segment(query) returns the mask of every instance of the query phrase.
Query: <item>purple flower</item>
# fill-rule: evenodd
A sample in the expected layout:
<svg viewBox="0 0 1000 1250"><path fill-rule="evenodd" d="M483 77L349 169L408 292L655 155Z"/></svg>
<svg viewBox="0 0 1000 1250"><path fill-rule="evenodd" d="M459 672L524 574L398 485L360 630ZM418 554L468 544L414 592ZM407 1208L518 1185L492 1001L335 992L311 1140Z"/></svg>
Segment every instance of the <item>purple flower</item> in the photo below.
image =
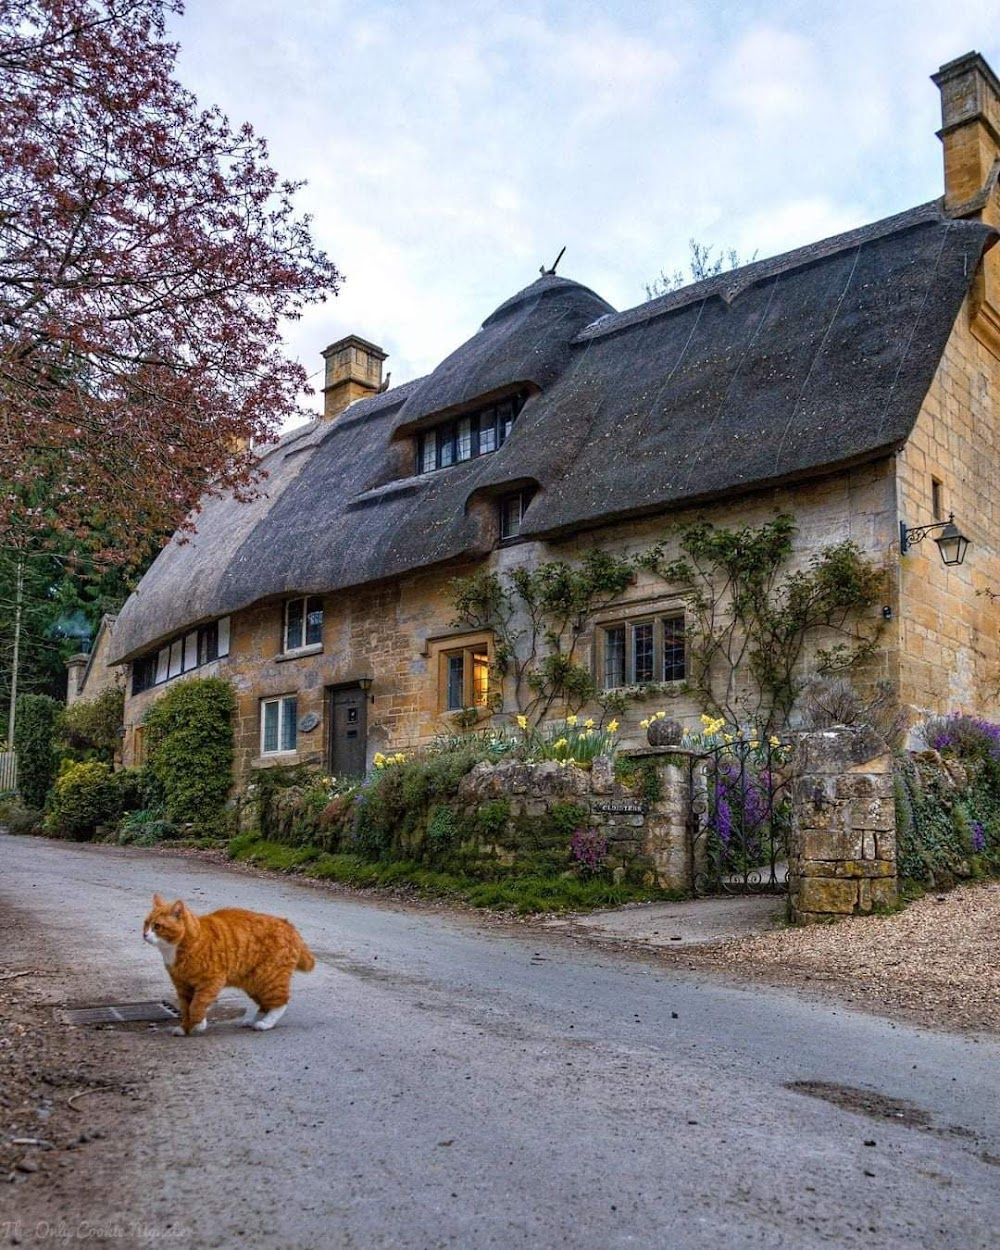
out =
<svg viewBox="0 0 1000 1250"><path fill-rule="evenodd" d="M973 821L971 824L971 848L974 853L980 853L984 848L986 839L984 827L980 821Z"/></svg>

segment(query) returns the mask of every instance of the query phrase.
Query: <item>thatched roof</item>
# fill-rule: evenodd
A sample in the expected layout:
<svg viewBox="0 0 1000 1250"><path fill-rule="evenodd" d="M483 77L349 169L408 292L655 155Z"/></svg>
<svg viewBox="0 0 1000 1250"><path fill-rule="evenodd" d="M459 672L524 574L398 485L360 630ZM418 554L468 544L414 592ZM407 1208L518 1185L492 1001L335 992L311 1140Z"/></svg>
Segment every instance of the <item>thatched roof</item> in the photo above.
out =
<svg viewBox="0 0 1000 1250"><path fill-rule="evenodd" d="M288 436L263 459L268 476L260 499L245 505L228 498L207 500L191 541L167 545L119 616L113 636L114 661L126 660L191 625L287 593L325 593L393 578L440 562L485 555L495 543L495 529L474 500L529 481L538 488L522 522L522 537L541 538L817 474L883 456L909 436L983 251L996 235L978 222L948 219L933 203L868 227L706 280L621 313L577 283L547 274L501 306L477 334L427 377L355 404L330 423L317 422ZM495 453L430 473L415 476L414 430L487 397L518 389L530 393L507 442Z"/></svg>

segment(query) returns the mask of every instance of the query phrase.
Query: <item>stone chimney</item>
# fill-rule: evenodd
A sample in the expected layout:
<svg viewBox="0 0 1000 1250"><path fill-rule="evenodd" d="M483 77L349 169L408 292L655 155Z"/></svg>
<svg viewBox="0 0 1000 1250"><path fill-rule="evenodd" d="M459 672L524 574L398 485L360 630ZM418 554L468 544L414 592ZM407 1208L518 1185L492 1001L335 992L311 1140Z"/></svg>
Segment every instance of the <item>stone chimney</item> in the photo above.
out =
<svg viewBox="0 0 1000 1250"><path fill-rule="evenodd" d="M983 57L978 52L971 52L943 66L931 78L941 91L942 127L938 134L944 149L945 210L953 216L974 216L994 225L1000 225L1000 209L995 192L998 161L1000 157L1000 82Z"/></svg>
<svg viewBox="0 0 1000 1250"><path fill-rule="evenodd" d="M79 698L81 689L90 659L90 654L80 652L70 657L65 662L68 672L66 706L72 706Z"/></svg>
<svg viewBox="0 0 1000 1250"><path fill-rule="evenodd" d="M332 420L357 399L365 398L378 393L385 388L382 382L382 363L388 356L381 348L354 335L350 335L329 346L323 353L325 363L324 408L323 419Z"/></svg>

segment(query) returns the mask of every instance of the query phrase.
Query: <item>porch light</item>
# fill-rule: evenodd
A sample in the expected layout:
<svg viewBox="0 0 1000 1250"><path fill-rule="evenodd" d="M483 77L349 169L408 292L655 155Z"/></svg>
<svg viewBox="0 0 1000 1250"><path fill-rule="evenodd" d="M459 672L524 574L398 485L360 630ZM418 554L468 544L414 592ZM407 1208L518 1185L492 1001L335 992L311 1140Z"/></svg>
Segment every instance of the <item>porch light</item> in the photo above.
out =
<svg viewBox="0 0 1000 1250"><path fill-rule="evenodd" d="M905 555L910 547L920 542L930 533L935 530L941 530L940 534L935 535L934 540L938 547L943 563L947 566L957 566L963 563L970 540L962 534L954 522L954 515L950 514L948 520L917 527L908 528L904 522L900 522L900 553Z"/></svg>
<svg viewBox="0 0 1000 1250"><path fill-rule="evenodd" d="M362 676L357 679L357 684L364 694L368 695L371 690L373 683L373 677L369 675L365 676Z"/></svg>

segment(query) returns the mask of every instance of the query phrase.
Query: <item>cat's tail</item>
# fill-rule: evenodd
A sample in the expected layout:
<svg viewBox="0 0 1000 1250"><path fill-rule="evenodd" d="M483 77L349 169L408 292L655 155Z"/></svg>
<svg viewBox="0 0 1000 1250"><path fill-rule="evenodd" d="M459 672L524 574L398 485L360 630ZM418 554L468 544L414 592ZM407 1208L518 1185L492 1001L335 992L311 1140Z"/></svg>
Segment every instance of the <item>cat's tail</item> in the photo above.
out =
<svg viewBox="0 0 1000 1250"><path fill-rule="evenodd" d="M309 972L313 970L315 966L315 959L312 953L303 941L300 940L300 949L298 959L296 966L296 970L304 972Z"/></svg>

